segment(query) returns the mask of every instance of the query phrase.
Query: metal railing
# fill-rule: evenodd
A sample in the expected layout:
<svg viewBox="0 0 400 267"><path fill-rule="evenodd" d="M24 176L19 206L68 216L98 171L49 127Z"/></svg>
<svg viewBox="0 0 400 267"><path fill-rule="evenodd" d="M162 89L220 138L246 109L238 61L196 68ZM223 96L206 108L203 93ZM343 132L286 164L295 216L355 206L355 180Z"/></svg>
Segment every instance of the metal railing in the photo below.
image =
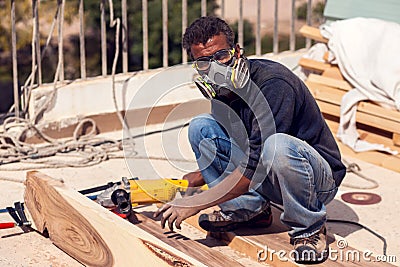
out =
<svg viewBox="0 0 400 267"><path fill-rule="evenodd" d="M40 48L39 23L39 0L32 0L32 52L31 50L32 63L31 74L22 87L21 96L19 94L19 88L17 60L17 45L15 21L15 8L16 0L11 0L11 27L12 63L14 98L15 102L13 107L20 107L22 111L27 110L31 89L42 84L42 60L56 25L58 29L58 65L54 80L55 83L64 81L64 60L63 37L65 0L57 0L57 8L53 23L45 46L42 51ZM262 40L261 33L261 4L270 1L274 1L273 53L278 53L279 49L278 12L278 6L279 0L257 0L257 7L255 11L256 20L255 39L255 55L260 56L262 52L261 47ZM104 77L109 76L107 62L106 9L106 1L109 1L109 7L112 8L112 0L99 0L100 15L101 43L101 75ZM129 28L127 17L127 0L113 0L121 2L121 21L120 25L122 32L121 39L122 73L128 73L128 50L129 44L127 35ZM84 34L85 30L84 19L85 15L84 4L84 0L79 0L79 6L78 10L79 22L80 78L87 79L85 38ZM143 70L149 70L149 57L148 0L141 0L142 4L142 42ZM162 0L162 39L163 47L162 52L163 56L162 63L163 67L168 67L168 0ZM289 45L289 50L294 51L296 46L295 31L296 12L295 7L295 0L291 0L291 11ZM244 40L243 28L244 23L243 8L245 1L241 0L229 0L232 1L237 1L238 13L238 42L242 47ZM182 33L188 25L188 7L187 0L182 0ZM307 0L307 18L306 23L311 25L311 12L312 0ZM199 0L201 3L201 16L207 15L207 0ZM225 16L225 0L219 0L220 7L219 14L223 19ZM182 50L182 63L188 62L186 52ZM15 114L18 118L20 115L20 108L14 108ZM305 48L311 47L311 40L307 39Z"/></svg>

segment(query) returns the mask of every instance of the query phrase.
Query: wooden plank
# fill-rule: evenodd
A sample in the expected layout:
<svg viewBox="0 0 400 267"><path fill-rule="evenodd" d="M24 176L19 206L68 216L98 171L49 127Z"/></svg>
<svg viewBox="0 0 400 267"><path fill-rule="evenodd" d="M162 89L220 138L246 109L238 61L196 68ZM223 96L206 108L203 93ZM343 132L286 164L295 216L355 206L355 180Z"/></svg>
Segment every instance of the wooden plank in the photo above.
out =
<svg viewBox="0 0 400 267"><path fill-rule="evenodd" d="M323 71L322 76L327 77L333 78L339 80L344 80L344 78L340 70L337 66L331 66L331 67Z"/></svg>
<svg viewBox="0 0 400 267"><path fill-rule="evenodd" d="M339 126L339 123L331 120L326 120L327 123L334 135L340 150L342 154L346 155L363 160L372 164L398 172L400 172L400 156L396 154L396 156L381 152L377 151L368 151L360 153L355 152L350 148L342 143L336 138L337 130ZM364 140L374 143L380 143L393 149L398 149L391 144L389 139L369 132L363 131L358 129L361 136L364 136Z"/></svg>
<svg viewBox="0 0 400 267"><path fill-rule="evenodd" d="M331 64L326 63L318 61L311 59L306 58L302 57L304 58L300 58L299 63L300 66L306 69L310 69L310 70L322 73L322 72L331 67Z"/></svg>
<svg viewBox="0 0 400 267"><path fill-rule="evenodd" d="M323 85L314 83L307 80L305 83L314 97L315 99L320 100L340 106L341 104L341 100L344 95L346 92L343 91L338 89Z"/></svg>
<svg viewBox="0 0 400 267"><path fill-rule="evenodd" d="M316 100L317 103L321 111L322 112L333 116L340 117L340 106L330 103L324 101Z"/></svg>
<svg viewBox="0 0 400 267"><path fill-rule="evenodd" d="M314 27L306 25L305 25L301 27L299 31L304 37L313 39L314 40L319 42L326 43L328 42L328 39L322 36L320 32L319 28Z"/></svg>
<svg viewBox="0 0 400 267"><path fill-rule="evenodd" d="M390 120L383 118L377 117L373 115L362 112L357 112L357 117L356 122L368 125L394 133L398 132L400 128L400 123ZM322 112L331 115L335 116L340 117L340 106L330 103L332 102L327 102L323 100L317 99L317 103L321 111ZM322 94L318 95L321 96Z"/></svg>
<svg viewBox="0 0 400 267"><path fill-rule="evenodd" d="M358 110L362 111L362 112L374 115L379 117L386 118L393 121L400 122L400 112L398 111L385 108L373 103L363 101L358 104ZM400 128L399 130L395 132L400 132Z"/></svg>
<svg viewBox="0 0 400 267"><path fill-rule="evenodd" d="M400 123L393 120L375 116L361 111L356 113L356 121L360 123L366 124L378 128L394 133L398 133L400 130Z"/></svg>
<svg viewBox="0 0 400 267"><path fill-rule="evenodd" d="M393 138L392 136L393 143L394 145L399 146L400 146L400 134L396 133L393 133Z"/></svg>
<svg viewBox="0 0 400 267"><path fill-rule="evenodd" d="M285 267L295 267L300 265L288 259L279 260L277 252L283 247L290 249L290 243L289 245L287 233L282 241L281 239L281 235L269 235L265 234L265 229L258 230L252 229L253 230L252 234L261 234L265 239L263 243L251 241L246 235L246 230L241 232L241 235L236 232L212 233L208 233L213 237L224 241L231 248L246 255L255 260L268 264L268 266ZM185 219L185 222L206 233L206 231L199 226L198 221L198 215ZM274 224L269 229L276 229L270 231L272 232L276 231L283 226L280 224ZM202 213L212 212L213 208L202 211ZM279 217L279 215L275 215L275 219ZM268 255L264 254L266 251ZM284 231L287 231L286 227ZM282 230L278 230L278 231L282 232Z"/></svg>
<svg viewBox="0 0 400 267"><path fill-rule="evenodd" d="M332 87L341 89L347 91L353 89L353 86L346 81L342 80L338 80L333 78L328 77L314 74L310 74L307 79L310 82L321 84Z"/></svg>
<svg viewBox="0 0 400 267"><path fill-rule="evenodd" d="M129 220L137 226L142 229L169 245L179 250L210 267L214 267L226 266L235 267L244 266L237 262L227 257L221 253L186 237L176 232L171 231L167 232L161 228L159 222L157 222L152 218L139 213L133 213ZM147 215L152 216L153 212Z"/></svg>
<svg viewBox="0 0 400 267"><path fill-rule="evenodd" d="M360 139L363 140L373 143L379 143L390 148L394 150L398 150L399 148L397 147L392 143L392 139L389 138L376 133L375 133L360 128L356 130L358 131L360 135ZM339 122L338 121L334 121L330 119L326 119L326 121L328 125L332 132L336 135L339 126ZM379 154L383 154L380 151ZM395 156L399 158L400 158L399 156Z"/></svg>
<svg viewBox="0 0 400 267"><path fill-rule="evenodd" d="M357 110L357 121L375 127L379 128L395 133L400 133L400 112L393 110L388 109L375 104L370 102L362 101L358 103ZM313 95L315 99L340 106L341 104L341 100L345 93L344 91L320 84L315 83L308 80L305 83ZM331 114L336 116L340 116L340 108L338 114Z"/></svg>
<svg viewBox="0 0 400 267"><path fill-rule="evenodd" d="M27 172L25 195L25 204L32 217L35 226L39 232L48 234L53 243L69 255L85 265L94 266L169 266L173 265L188 266L205 266L205 265L161 241L143 230L114 214L76 191L69 189L59 182L44 174L36 171Z"/></svg>
<svg viewBox="0 0 400 267"><path fill-rule="evenodd" d="M281 212L278 210L273 208L274 223L269 228L244 228L233 232L229 232L214 234L209 234L214 237L218 237L227 242L230 247L234 249L242 252L252 258L258 259L261 263L265 263L269 266L304 266L298 264L291 259L293 246L290 243L290 238L287 232L290 229L283 225L279 220ZM328 239L330 249L338 252L335 254L333 253L332 259L328 259L323 263L321 265L329 267L334 267L351 266L349 267L361 266L372 267L376 265L371 257L372 262L362 259L362 252L360 252L360 262L335 260L335 256L339 253L344 253L341 255L354 255L352 254L358 250L350 246L343 249L339 249L334 236L328 233ZM197 222L198 216L194 216L184 221L195 227L201 229ZM384 264L381 266L394 266L389 264Z"/></svg>

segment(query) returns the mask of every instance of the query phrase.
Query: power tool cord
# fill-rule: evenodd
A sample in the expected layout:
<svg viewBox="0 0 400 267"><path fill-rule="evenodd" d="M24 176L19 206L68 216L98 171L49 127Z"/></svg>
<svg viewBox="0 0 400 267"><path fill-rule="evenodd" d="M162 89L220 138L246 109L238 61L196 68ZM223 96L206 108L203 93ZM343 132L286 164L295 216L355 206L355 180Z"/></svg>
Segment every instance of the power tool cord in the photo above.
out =
<svg viewBox="0 0 400 267"><path fill-rule="evenodd" d="M383 255L387 256L387 243L386 239L375 231L364 225L358 222L351 221L347 220L339 219L327 219L327 222L330 223L338 223L349 224L357 226L369 232L378 238L383 242ZM284 209L278 205L274 203L270 203L272 207L273 207L282 212L284 212Z"/></svg>
<svg viewBox="0 0 400 267"><path fill-rule="evenodd" d="M183 124L175 126L165 129L157 130L141 134L135 135L130 138L132 138L134 139L151 135L161 133L168 131L179 129L189 126L189 123L184 123L186 124ZM118 141L120 142L128 139L119 139Z"/></svg>

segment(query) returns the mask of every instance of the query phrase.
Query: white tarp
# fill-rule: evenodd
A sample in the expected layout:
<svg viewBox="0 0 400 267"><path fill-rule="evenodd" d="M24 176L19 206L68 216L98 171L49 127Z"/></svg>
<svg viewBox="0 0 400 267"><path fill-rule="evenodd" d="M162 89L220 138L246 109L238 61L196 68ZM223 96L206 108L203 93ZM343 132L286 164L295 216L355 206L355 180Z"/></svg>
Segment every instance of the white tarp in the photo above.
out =
<svg viewBox="0 0 400 267"><path fill-rule="evenodd" d="M333 22L329 25L325 25L321 26L321 32L325 37L329 39L328 47L346 80L350 82L354 89L350 90L342 99L341 105L340 124L338 132L338 138L345 144L349 146L358 152L369 150L382 150L394 154L398 153L378 144L371 144L364 141L360 140L356 128L356 116L357 102L365 100L369 100L385 107L400 110L400 24L369 18L354 18Z"/></svg>

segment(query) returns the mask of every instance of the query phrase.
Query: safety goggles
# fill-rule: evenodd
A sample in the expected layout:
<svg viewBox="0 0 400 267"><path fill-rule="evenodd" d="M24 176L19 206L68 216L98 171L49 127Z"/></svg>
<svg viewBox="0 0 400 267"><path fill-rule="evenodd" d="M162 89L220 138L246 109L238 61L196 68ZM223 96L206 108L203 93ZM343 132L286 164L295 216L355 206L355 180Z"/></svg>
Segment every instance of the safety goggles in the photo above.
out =
<svg viewBox="0 0 400 267"><path fill-rule="evenodd" d="M214 61L221 64L228 65L229 65L231 61L235 51L235 47L231 49L223 49L218 51L212 55L210 56L206 56L200 57L195 60L194 59L193 67L198 71L206 71L209 69L210 65L211 62Z"/></svg>

